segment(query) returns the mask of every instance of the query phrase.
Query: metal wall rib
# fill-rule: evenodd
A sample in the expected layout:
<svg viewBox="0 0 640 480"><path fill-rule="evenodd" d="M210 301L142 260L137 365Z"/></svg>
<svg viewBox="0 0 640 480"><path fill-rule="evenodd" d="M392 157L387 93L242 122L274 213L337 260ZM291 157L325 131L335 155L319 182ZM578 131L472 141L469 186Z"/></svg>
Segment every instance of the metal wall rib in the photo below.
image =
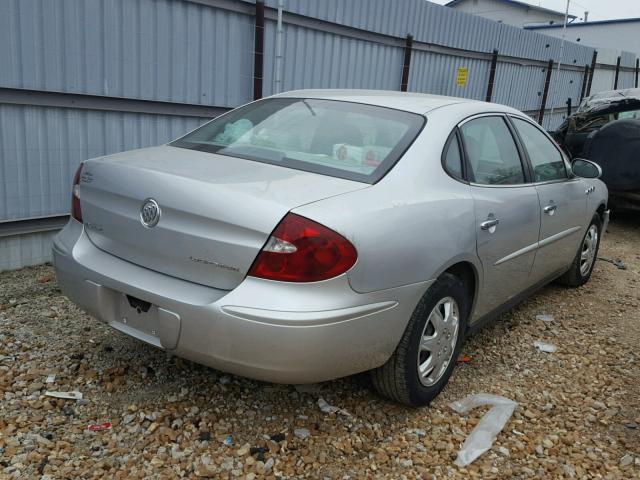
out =
<svg viewBox="0 0 640 480"><path fill-rule="evenodd" d="M0 219L5 220L36 217L69 212L70 186L74 171L81 160L126 150L164 143L197 126L206 120L195 117L183 117L159 115L0 104Z"/></svg>

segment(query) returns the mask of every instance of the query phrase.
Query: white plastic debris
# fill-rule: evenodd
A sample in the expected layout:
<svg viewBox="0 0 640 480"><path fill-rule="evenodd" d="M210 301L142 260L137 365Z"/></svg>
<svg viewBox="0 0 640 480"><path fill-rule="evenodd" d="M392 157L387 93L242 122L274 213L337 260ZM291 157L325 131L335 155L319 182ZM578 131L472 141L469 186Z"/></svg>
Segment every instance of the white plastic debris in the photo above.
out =
<svg viewBox="0 0 640 480"><path fill-rule="evenodd" d="M345 416L352 416L347 410L336 407L331 405L327 402L321 397L318 400L318 405L322 412L329 414L334 414L338 413Z"/></svg>
<svg viewBox="0 0 640 480"><path fill-rule="evenodd" d="M45 396L53 397L55 398L66 399L79 400L83 398L83 394L81 392L77 391L58 392L46 391Z"/></svg>
<svg viewBox="0 0 640 480"><path fill-rule="evenodd" d="M536 319L545 322L552 322L554 321L554 317L553 315L545 314L541 314L536 316Z"/></svg>
<svg viewBox="0 0 640 480"><path fill-rule="evenodd" d="M555 345L547 343L540 341L534 341L534 346L538 348L541 352L550 353L554 353L557 351L557 347Z"/></svg>
<svg viewBox="0 0 640 480"><path fill-rule="evenodd" d="M510 456L510 450L503 446L499 446L497 449L500 454L506 457Z"/></svg>
<svg viewBox="0 0 640 480"><path fill-rule="evenodd" d="M45 383L49 384L54 382L56 377L55 374L49 374L46 379L45 382Z"/></svg>
<svg viewBox="0 0 640 480"><path fill-rule="evenodd" d="M305 428L298 428L294 430L294 435L298 438L303 440L309 437L310 435L310 430Z"/></svg>
<svg viewBox="0 0 640 480"><path fill-rule="evenodd" d="M471 463L482 454L491 448L493 442L498 433L502 430L516 408L517 403L504 397L490 394L475 394L458 401L452 402L449 407L462 415L477 407L485 405L492 405L492 407L482 418L463 444L454 463L459 467L463 467Z"/></svg>

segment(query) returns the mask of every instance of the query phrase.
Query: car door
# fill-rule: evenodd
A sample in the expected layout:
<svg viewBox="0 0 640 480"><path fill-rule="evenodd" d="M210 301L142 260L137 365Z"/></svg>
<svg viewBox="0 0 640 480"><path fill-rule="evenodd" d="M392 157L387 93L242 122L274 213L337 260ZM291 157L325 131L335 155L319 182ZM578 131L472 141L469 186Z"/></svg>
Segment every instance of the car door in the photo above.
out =
<svg viewBox="0 0 640 480"><path fill-rule="evenodd" d="M587 203L587 198L583 181L570 175L569 167L562 154L553 141L536 125L525 119L512 116L511 119L528 159L534 183L539 199L541 221L538 250L534 263L532 274L533 280L541 280L558 274L568 267L574 258L583 233Z"/></svg>
<svg viewBox="0 0 640 480"><path fill-rule="evenodd" d="M459 129L464 147L466 164L477 224L477 252L483 267L483 280L479 295L474 319L478 318L511 299L530 285L530 275L536 251L540 224L540 211L536 188L529 183L529 174L510 125L504 115L483 115L471 118L460 124Z"/></svg>

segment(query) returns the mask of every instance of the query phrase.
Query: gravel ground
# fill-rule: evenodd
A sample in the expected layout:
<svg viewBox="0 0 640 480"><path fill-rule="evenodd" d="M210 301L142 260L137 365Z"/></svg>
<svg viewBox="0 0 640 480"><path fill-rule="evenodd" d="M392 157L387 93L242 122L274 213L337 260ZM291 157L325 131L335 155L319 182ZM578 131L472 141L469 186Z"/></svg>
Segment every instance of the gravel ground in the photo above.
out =
<svg viewBox="0 0 640 480"><path fill-rule="evenodd" d="M640 351L640 219L629 216L614 219L602 246L600 256L625 260L626 271L600 260L589 284L574 291L550 285L469 340L462 350L473 359L459 366L441 396L429 408L409 409L382 400L372 391L366 374L305 388L267 384L231 376L176 358L108 328L75 308L59 291L50 265L0 274L0 478L172 478L181 476L223 478L510 478L640 478ZM478 409L465 416L455 413L447 404L452 401L479 392L498 394L518 402L518 408L490 450L465 469L453 464L460 445L487 409ZM44 396L45 391L81 390L84 401L60 400ZM347 410L351 415L322 413L317 404L319 398ZM532 344L538 339L557 345L557 353L540 353ZM111 421L110 430L93 432L87 426ZM535 319L541 313L555 316L549 323ZM56 374L53 383L45 383L48 374Z"/></svg>

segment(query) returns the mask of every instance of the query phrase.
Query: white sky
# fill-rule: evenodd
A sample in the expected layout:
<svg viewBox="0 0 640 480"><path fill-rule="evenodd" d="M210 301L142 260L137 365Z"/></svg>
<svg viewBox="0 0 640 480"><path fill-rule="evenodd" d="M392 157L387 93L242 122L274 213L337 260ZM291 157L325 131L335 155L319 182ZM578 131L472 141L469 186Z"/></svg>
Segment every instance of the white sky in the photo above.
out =
<svg viewBox="0 0 640 480"><path fill-rule="evenodd" d="M589 11L589 21L610 19L631 18L640 17L640 0L570 0L569 13L577 16L576 21L584 16L584 11ZM566 0L518 0L523 2L542 7L564 12L566 7ZM451 0L429 0L442 6Z"/></svg>

